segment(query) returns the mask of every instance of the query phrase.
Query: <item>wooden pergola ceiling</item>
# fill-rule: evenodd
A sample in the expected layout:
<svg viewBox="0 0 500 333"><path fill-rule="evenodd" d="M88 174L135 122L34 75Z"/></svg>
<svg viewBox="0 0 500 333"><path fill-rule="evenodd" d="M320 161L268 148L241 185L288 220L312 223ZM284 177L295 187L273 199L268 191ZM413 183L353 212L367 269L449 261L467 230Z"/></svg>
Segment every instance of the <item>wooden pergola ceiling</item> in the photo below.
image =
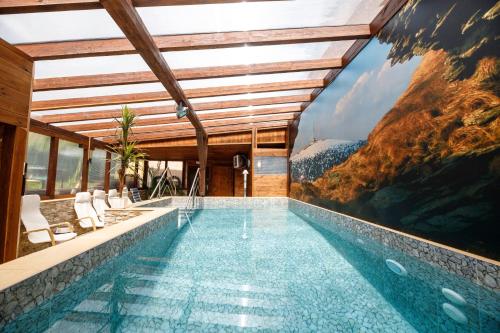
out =
<svg viewBox="0 0 500 333"><path fill-rule="evenodd" d="M32 111L46 111L71 108L86 107L108 105L120 105L132 103L163 101L172 100L172 96L167 92L161 91L159 92L152 92L129 94L103 96L63 99L43 101L36 101L32 103ZM306 80L252 84L247 85L225 86L204 88L186 89L185 92L187 98L202 98L244 94L257 93L320 88L324 87L324 81L321 79Z"/></svg>
<svg viewBox="0 0 500 333"><path fill-rule="evenodd" d="M338 68L342 68L342 59L335 58L331 59L320 59L297 61L254 64L198 68L191 68L172 70L177 80L189 80L215 78L260 74L285 73L292 72L320 70ZM34 91L40 91L109 86L116 85L158 82L158 78L152 72L145 71L141 72L136 72L105 74L67 77L39 79L35 80L34 85Z"/></svg>
<svg viewBox="0 0 500 333"><path fill-rule="evenodd" d="M192 104L195 111L201 111L218 110L243 107L270 105L279 107L280 104L295 103L310 102L312 98L310 94L295 95L247 99L239 99L214 102L198 103ZM121 109L115 109L111 110L68 113L62 114L35 116L37 120L48 123L72 122L94 120L113 119L121 116ZM139 116L149 115L176 114L176 106L156 106L150 107L134 108L134 113Z"/></svg>
<svg viewBox="0 0 500 333"><path fill-rule="evenodd" d="M265 115L288 113L301 112L302 110L300 105L294 105L292 106L287 106L277 107L275 106L257 109L253 109L233 111L222 111L206 113L199 113L198 117L201 121L208 120L231 118ZM70 131L77 132L116 129L116 124L112 121L107 121L105 122L64 125L60 126L60 127ZM144 126L161 124L184 123L190 123L184 118L178 119L171 114L166 116L138 119L136 122L136 126ZM111 132L107 131L112 135L116 132L114 130Z"/></svg>
<svg viewBox="0 0 500 333"><path fill-rule="evenodd" d="M254 118L245 116L236 118L225 118L213 120L202 121L204 128L215 127L238 124L244 124L274 121L281 120L292 120L297 116L299 112L292 113L288 112L283 114L276 113L260 116ZM141 136L138 134L148 133L152 133L156 134L171 131L183 129L192 129L192 124L185 122L178 123L172 122L164 123L158 122L158 125L145 126L137 127L134 129L132 137L137 141L141 141ZM111 137L116 140L117 129L113 129L111 130L103 130L82 132L80 133L92 138L100 138Z"/></svg>
<svg viewBox="0 0 500 333"><path fill-rule="evenodd" d="M206 128L208 135L217 134L234 133L250 131L254 128L262 129L285 128L290 124L290 120L284 120L280 121L274 121L252 122L235 125L226 125ZM195 136L195 132L194 129L185 129L181 130L170 130L165 133L152 132L141 134L135 134L134 139L140 142L153 141L176 138L191 137ZM116 141L113 137L108 137L101 140L107 143L112 143Z"/></svg>
<svg viewBox="0 0 500 333"><path fill-rule="evenodd" d="M93 88L148 84L160 82L167 91L140 92L65 98L61 99L35 100L32 104L33 117L43 122L50 123L81 134L111 142L115 139L112 118L120 116L120 109L98 110L94 108L124 104L171 101L181 102L194 111L213 111L196 116L196 112L190 112L190 120L196 130L184 120L178 120L171 115L175 112L175 105L133 107L138 116L158 115L158 117L139 119L135 130L135 139L140 141L159 140L170 137L193 136L198 132L206 139L206 134L269 124L287 126L290 120L299 115L338 75L342 70L393 15L402 7L406 0L385 0L379 13L370 24L351 24L335 26L317 26L294 28L178 34L151 36L134 7L237 3L241 0L211 0L203 1L181 0L135 0L129 1L105 0L5 0L0 3L0 14L90 9L105 8L127 38L110 38L30 43L15 45L36 60L61 59L136 54L140 54L151 70L131 72L124 68L123 73L82 75L63 77L37 78L34 83L34 92L66 91L70 89ZM206 67L170 69L161 52L251 46L293 44L307 45L311 43L353 41L342 57L327 55L322 58ZM277 82L264 81L259 83L210 86L182 89L178 81L240 77L259 74L268 75L287 73L305 74L327 69L327 74L322 73L322 78L293 79ZM230 99L190 104L189 98L220 98L225 95ZM260 109L236 110L223 113L223 109L264 106ZM272 97L248 97L241 94L272 93ZM283 105L290 103L302 103L299 105ZM245 2L268 2L262 0Z"/></svg>

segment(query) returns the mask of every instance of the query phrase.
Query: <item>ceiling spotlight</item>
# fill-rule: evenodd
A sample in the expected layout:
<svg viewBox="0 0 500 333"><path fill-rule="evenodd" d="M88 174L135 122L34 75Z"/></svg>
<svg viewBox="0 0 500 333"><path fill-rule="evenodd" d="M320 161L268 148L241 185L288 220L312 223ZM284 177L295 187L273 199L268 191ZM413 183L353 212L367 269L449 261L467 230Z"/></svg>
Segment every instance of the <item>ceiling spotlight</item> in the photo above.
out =
<svg viewBox="0 0 500 333"><path fill-rule="evenodd" d="M187 107L185 107L183 102L181 101L177 106L176 110L176 114L178 119L182 118L186 116L189 110Z"/></svg>

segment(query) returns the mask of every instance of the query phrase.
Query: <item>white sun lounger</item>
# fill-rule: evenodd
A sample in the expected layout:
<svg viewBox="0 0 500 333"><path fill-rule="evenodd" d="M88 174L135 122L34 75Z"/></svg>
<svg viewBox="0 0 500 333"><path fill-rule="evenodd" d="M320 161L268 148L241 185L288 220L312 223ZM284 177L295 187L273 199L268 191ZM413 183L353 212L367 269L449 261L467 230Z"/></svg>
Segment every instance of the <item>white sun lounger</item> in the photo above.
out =
<svg viewBox="0 0 500 333"><path fill-rule="evenodd" d="M76 194L75 199L74 208L77 216L77 220L82 228L93 228L94 232L98 228L104 227L104 223L99 219L97 214L91 203L91 196L89 192L80 192Z"/></svg>
<svg viewBox="0 0 500 333"><path fill-rule="evenodd" d="M28 235L28 240L32 243L36 244L49 242L53 245L75 238L77 234L73 232L73 227L71 223L66 222L50 225L47 220L40 211L40 195L26 195L22 197L21 219L23 224L27 231L24 233ZM65 228L69 232L61 233L54 233L51 228Z"/></svg>

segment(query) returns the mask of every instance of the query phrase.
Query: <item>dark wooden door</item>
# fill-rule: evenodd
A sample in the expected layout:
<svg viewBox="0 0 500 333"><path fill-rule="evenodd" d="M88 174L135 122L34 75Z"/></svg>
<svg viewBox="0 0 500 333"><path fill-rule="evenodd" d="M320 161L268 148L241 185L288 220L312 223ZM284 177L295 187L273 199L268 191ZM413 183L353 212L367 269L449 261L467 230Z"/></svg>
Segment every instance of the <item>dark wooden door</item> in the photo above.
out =
<svg viewBox="0 0 500 333"><path fill-rule="evenodd" d="M210 196L234 196L234 185L233 166L223 166L213 165L212 168L211 176L210 180L209 193Z"/></svg>

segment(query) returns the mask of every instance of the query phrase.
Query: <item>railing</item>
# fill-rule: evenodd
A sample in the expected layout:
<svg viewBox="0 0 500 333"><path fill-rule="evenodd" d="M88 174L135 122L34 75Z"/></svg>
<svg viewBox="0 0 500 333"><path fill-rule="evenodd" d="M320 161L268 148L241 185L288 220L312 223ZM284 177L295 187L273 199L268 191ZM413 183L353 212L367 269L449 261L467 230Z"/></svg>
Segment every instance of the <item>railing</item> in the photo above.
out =
<svg viewBox="0 0 500 333"><path fill-rule="evenodd" d="M192 216L193 212L195 208L196 200L196 196L198 192L199 188L199 175L200 169L198 168L195 175L191 188L188 195L188 199L186 205L184 209L184 213L192 231L195 234L194 230L192 226L190 215Z"/></svg>
<svg viewBox="0 0 500 333"><path fill-rule="evenodd" d="M160 179L156 185L149 199L150 199L154 198L156 193L158 198L162 197L167 189L169 190L171 196L177 195L176 194L176 186L174 182L171 180L173 180L173 176L170 169L167 166L162 173Z"/></svg>
<svg viewBox="0 0 500 333"><path fill-rule="evenodd" d="M191 188L188 195L188 198L185 209L187 211L193 210L195 206L195 201L199 188L199 175L200 169L198 168L195 175Z"/></svg>

